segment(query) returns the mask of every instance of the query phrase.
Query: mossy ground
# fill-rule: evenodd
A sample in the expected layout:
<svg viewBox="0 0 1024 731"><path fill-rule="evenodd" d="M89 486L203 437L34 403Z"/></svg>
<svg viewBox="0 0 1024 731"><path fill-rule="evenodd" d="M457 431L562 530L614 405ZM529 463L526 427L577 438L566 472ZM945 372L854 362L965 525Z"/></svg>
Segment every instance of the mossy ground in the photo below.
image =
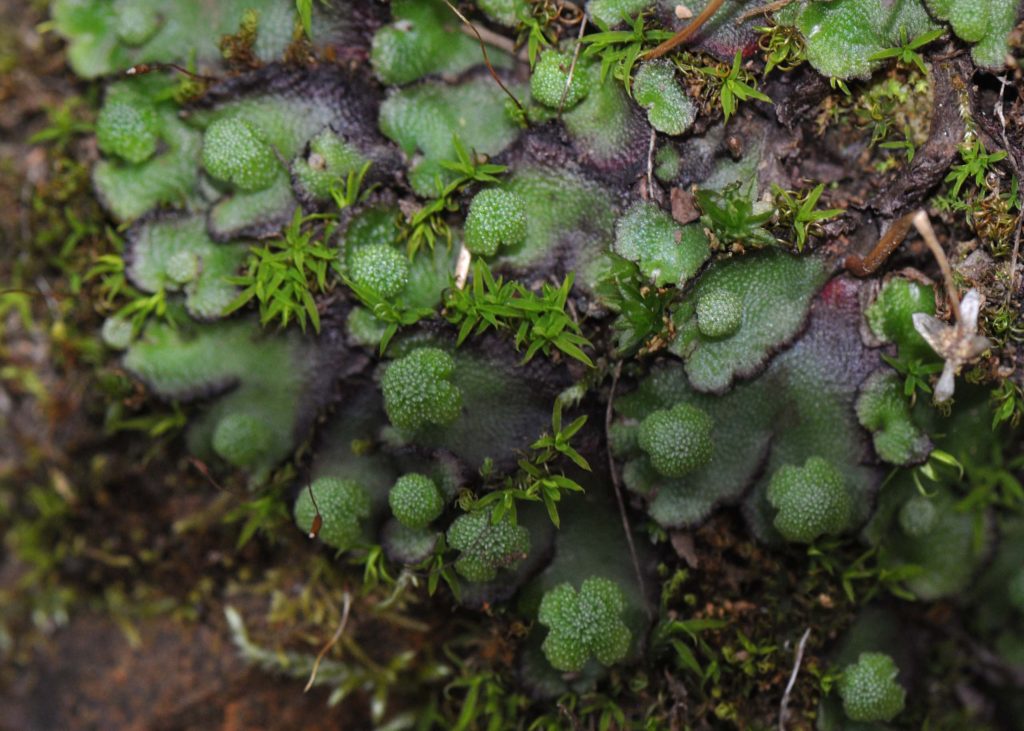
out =
<svg viewBox="0 0 1024 731"><path fill-rule="evenodd" d="M750 538L737 509L722 510L697 530L667 532L652 523L642 524L657 556L661 609L673 630L649 640L654 666L615 668L599 692L538 705L518 688L517 646L530 629L498 608L448 610L448 602L427 601L423 587L372 581L375 563L335 561L291 529L286 500L293 481L308 472L312 445L300 445L296 461L280 468L261 497L251 502L241 473L216 474L186 455L183 432L189 409L150 398L110 358L97 337L107 294L83 275L99 255L118 251L119 237L100 211L90 188L89 165L96 157L88 135L99 99L99 86L73 81L63 68L59 42L34 30L46 3L0 2L0 40L12 39L13 52L0 50L0 197L16 204L0 207L0 529L5 534L0 559L0 729L91 728L371 728L373 700L386 700L387 717L418 716L440 728L485 728L492 718L508 728L534 717L541 728L589 728L622 712L634 728L728 728L773 728L793 663L795 641L810 628L801 671L789 700L789 729L814 729L819 700L832 683L829 654L868 599L885 598L899 580L853 540L830 541L810 556L804 548L769 549ZM864 148L839 196L862 201L901 175L892 154L864 144L876 130L876 115L904 122L906 96L915 84L912 71L888 73L900 92L862 94L853 103L834 91L796 119L805 132L801 156L812 170L836 165L829 150L850 144ZM930 673L941 680L911 692L899 728L961 729L962 693L990 687L955 601L898 605ZM932 210L952 241L971 241L979 225L993 232L991 256L1008 257L1014 235L1002 197L981 189L966 210ZM1024 363L1024 333L1017 294L1007 303L996 297L983 315L1010 364ZM340 625L346 595L353 602L346 631L319 671L325 687L301 694L312 660ZM227 606L240 612L252 641L239 658L225 614ZM923 248L912 244L897 254L896 266L931 267ZM354 679L351 698L329 707L327 698L346 676ZM975 108L991 108L999 88L983 78ZM968 377L989 382L1001 364L982 361ZM991 270L973 274L998 288ZM46 129L49 139L32 144L29 137Z"/></svg>

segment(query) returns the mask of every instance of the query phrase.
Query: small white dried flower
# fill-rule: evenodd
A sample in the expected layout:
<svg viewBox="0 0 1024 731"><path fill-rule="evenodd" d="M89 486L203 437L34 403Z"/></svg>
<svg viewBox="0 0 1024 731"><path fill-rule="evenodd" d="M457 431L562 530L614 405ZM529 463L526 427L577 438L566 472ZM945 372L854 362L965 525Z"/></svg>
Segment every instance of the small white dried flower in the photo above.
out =
<svg viewBox="0 0 1024 731"><path fill-rule="evenodd" d="M934 402L941 403L948 401L954 394L954 380L962 366L978 357L991 346L990 340L978 334L978 318L983 300L977 289L971 289L965 295L960 304L960 320L952 325L943 322L933 316L923 313L914 313L913 318L914 327L936 353L946 361L934 393Z"/></svg>

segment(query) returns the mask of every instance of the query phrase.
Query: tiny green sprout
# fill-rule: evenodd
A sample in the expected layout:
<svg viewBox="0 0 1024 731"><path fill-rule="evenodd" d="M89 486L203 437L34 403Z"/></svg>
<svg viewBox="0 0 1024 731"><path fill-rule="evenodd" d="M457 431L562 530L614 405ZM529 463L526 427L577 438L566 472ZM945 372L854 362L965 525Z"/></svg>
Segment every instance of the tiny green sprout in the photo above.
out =
<svg viewBox="0 0 1024 731"><path fill-rule="evenodd" d="M313 534L326 544L341 551L347 550L357 544L361 537L360 521L370 516L370 500L366 491L357 483L349 480L326 476L315 479L310 486L299 493L294 508L295 523L307 535ZM318 514L321 518L319 533L313 530Z"/></svg>
<svg viewBox="0 0 1024 731"><path fill-rule="evenodd" d="M444 506L444 501L435 483L427 476L416 473L410 473L399 478L390 490L388 497L389 505L396 519L406 528L424 528L442 513Z"/></svg>
<svg viewBox="0 0 1024 731"><path fill-rule="evenodd" d="M960 147L960 153L963 163L953 166L944 181L953 183L952 194L959 197L963 184L973 179L976 186L980 187L984 186L987 174L994 164L1005 159L1008 154L1004 151L998 151L994 153L988 153L979 137L973 136L972 141Z"/></svg>
<svg viewBox="0 0 1024 731"><path fill-rule="evenodd" d="M156 150L159 137L159 120L155 106L151 100L139 94L127 92L117 93L107 99L98 116L96 127L97 143L100 150L106 154L115 155L132 164L142 163L152 157Z"/></svg>
<svg viewBox="0 0 1024 731"><path fill-rule="evenodd" d="M257 127L247 120L237 117L229 117L215 120L206 130L203 140L202 158L205 169L213 177L233 184L242 191L256 191L263 190L270 186L281 172L281 166L273 149L264 139Z"/></svg>
<svg viewBox="0 0 1024 731"><path fill-rule="evenodd" d="M736 243L757 246L775 245L776 239L762 226L771 220L775 213L773 208L754 201L749 193L743 190L741 183L737 182L725 187L722 191L710 190L697 190L694 195L702 212L701 223L713 232L720 243L727 246Z"/></svg>
<svg viewBox="0 0 1024 731"><path fill-rule="evenodd" d="M713 446L711 436L714 421L702 410L688 404L678 404L670 409L657 411L648 415L641 424L638 439L639 446L649 457L656 470L666 477L680 477L706 464L711 458Z"/></svg>
<svg viewBox="0 0 1024 731"><path fill-rule="evenodd" d="M839 691L845 713L851 720L861 722L889 722L903 710L905 703L905 691L896 681L899 670L891 656L884 653L874 652L866 652L860 654L856 663L845 668L839 683Z"/></svg>
<svg viewBox="0 0 1024 731"><path fill-rule="evenodd" d="M778 512L773 524L788 542L810 543L822 535L840 533L847 527L852 509L851 501L842 477L833 465L817 456L808 459L803 466L783 465L773 475L767 489L767 499Z"/></svg>
<svg viewBox="0 0 1024 731"><path fill-rule="evenodd" d="M357 284L371 289L382 297L387 298L393 297L402 291L408 282L410 269L407 257L389 244L371 244L357 249L351 254L349 264L349 277Z"/></svg>
<svg viewBox="0 0 1024 731"><path fill-rule="evenodd" d="M261 247L252 247L245 269L241 275L229 278L230 282L245 288L225 310L225 315L238 310L254 298L258 301L261 324L265 325L276 320L283 327L296 320L304 332L308 320L319 333L320 319L313 291L323 292L327 285L327 274L336 265L337 251L325 242L330 240L334 226L332 217L320 215L303 216L301 208L297 208L290 223L284 231L282 238L273 240ZM320 229L315 224L325 220L327 225Z"/></svg>
<svg viewBox="0 0 1024 731"><path fill-rule="evenodd" d="M498 570L504 568L513 568L525 558L530 549L530 535L526 528L516 525L508 516L494 523L490 510L480 510L460 516L452 523L447 533L448 544L460 552L460 556L455 562L455 570L470 582L484 582L496 578Z"/></svg>
<svg viewBox="0 0 1024 731"><path fill-rule="evenodd" d="M764 54L766 75L776 68L784 72L792 71L806 60L806 49L803 38L798 29L790 25L772 25L754 28L757 32L761 34L758 42L759 47Z"/></svg>
<svg viewBox="0 0 1024 731"><path fill-rule="evenodd" d="M571 109L584 99L590 93L590 77L581 64L573 70L573 54L552 50L543 52L531 75L530 85L533 98L542 105L554 109ZM570 68L573 72L571 84L569 80Z"/></svg>
<svg viewBox="0 0 1024 731"><path fill-rule="evenodd" d="M538 612L538 622L550 630L541 648L552 667L563 672L578 672L592 656L603 665L609 666L625 659L633 636L621 617L626 607L626 597L617 583L602 577L591 577L583 581L578 592L569 582L561 584L549 590L543 597Z"/></svg>
<svg viewBox="0 0 1024 731"><path fill-rule="evenodd" d="M390 364L385 371L381 381L385 410L392 424L399 429L412 432L429 425L443 426L451 423L460 415L462 404L462 392L451 380L455 370L455 363L451 356L443 350L432 347L420 347Z"/></svg>
<svg viewBox="0 0 1024 731"><path fill-rule="evenodd" d="M895 58L897 62L905 66L916 65L923 75L928 73L923 57L918 50L926 46L944 35L945 30L940 28L924 33L908 41L906 27L900 27L900 46L882 50L871 55L868 60L872 62Z"/></svg>
<svg viewBox="0 0 1024 731"><path fill-rule="evenodd" d="M640 14L629 23L629 30L612 30L598 19L596 23L602 32L586 34L582 39L585 49L582 55L588 59L600 58L601 63L600 80L603 84L610 73L623 84L628 94L632 94L633 69L647 51L660 42L672 38L673 32L647 28L644 15Z"/></svg>
<svg viewBox="0 0 1024 731"><path fill-rule="evenodd" d="M500 246L517 246L525 240L527 231L526 208L522 197L515 193L495 188L489 188L479 192L472 200L465 224L465 246L471 253L483 256L492 256L496 254Z"/></svg>
<svg viewBox="0 0 1024 731"><path fill-rule="evenodd" d="M821 235L821 222L843 214L845 210L837 208L822 210L814 210L825 188L824 184L820 184L802 195L783 189L775 184L772 188L780 224L791 226L796 235L796 249L802 251L810 235Z"/></svg>
<svg viewBox="0 0 1024 731"><path fill-rule="evenodd" d="M716 77L721 80L720 95L720 101L725 120L727 123L738 107L738 102L752 99L772 104L771 98L757 89L756 82L751 74L742 68L742 51L737 51L734 57L732 65L726 72L716 67L706 67L701 70Z"/></svg>

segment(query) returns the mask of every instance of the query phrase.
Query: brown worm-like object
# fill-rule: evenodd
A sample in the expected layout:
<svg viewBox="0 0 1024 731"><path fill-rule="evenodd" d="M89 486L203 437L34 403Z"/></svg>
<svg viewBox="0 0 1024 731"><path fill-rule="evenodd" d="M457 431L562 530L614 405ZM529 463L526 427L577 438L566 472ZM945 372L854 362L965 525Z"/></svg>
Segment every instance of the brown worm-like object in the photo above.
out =
<svg viewBox="0 0 1024 731"><path fill-rule="evenodd" d="M854 254L848 255L844 261L844 267L856 277L866 277L872 274L888 259L904 240L913 224L913 219L917 211L907 214L896 220L880 239L873 249L864 257Z"/></svg>
<svg viewBox="0 0 1024 731"><path fill-rule="evenodd" d="M661 57L687 41L713 16L722 5L725 0L711 0L702 12L689 24L673 36L642 56L645 61Z"/></svg>

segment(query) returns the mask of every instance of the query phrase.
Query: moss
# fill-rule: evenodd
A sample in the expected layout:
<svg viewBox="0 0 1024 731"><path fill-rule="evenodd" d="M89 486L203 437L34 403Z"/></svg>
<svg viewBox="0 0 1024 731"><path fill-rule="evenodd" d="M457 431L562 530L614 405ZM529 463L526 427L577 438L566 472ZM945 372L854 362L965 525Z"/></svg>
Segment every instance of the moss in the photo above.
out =
<svg viewBox="0 0 1024 731"><path fill-rule="evenodd" d="M342 138L332 130L326 129L309 140L308 153L295 158L290 168L298 191L302 196L321 202L331 201L331 188L338 185L344 186L350 173L358 172L368 160L357 147Z"/></svg>
<svg viewBox="0 0 1024 731"><path fill-rule="evenodd" d="M670 182L676 179L680 174L682 170L682 158L677 148L671 144L664 144L657 149L654 161L655 165L654 170L655 175L661 182Z"/></svg>
<svg viewBox="0 0 1024 731"><path fill-rule="evenodd" d="M100 149L115 156L96 163L92 175L99 199L118 221L132 221L158 206L182 208L198 202L199 169L202 141L201 135L179 120L176 106L166 101L155 103L151 100L167 87L167 81L159 76L111 85L107 92L107 106L127 104L134 110L129 116L140 115L131 122L134 132L125 137L127 130L123 128L115 134L110 128L111 120L99 120L98 132L105 136ZM123 119L126 109L117 113L119 126L130 120ZM149 116L145 109L156 111L155 123ZM126 154L135 160L123 159L121 154Z"/></svg>
<svg viewBox="0 0 1024 731"><path fill-rule="evenodd" d="M325 544L341 551L349 550L360 541L362 533L361 521L370 515L370 501L365 489L354 481L332 477L320 477L312 482L308 489L300 491L294 507L295 524L305 533L310 534L318 507L323 521L317 537Z"/></svg>
<svg viewBox="0 0 1024 731"><path fill-rule="evenodd" d="M388 365L381 382L385 408L392 423L401 430L415 431L429 425L443 425L451 423L458 417L462 404L462 393L451 381L455 366L452 357L444 351L434 347L426 347L417 349Z"/></svg>
<svg viewBox="0 0 1024 731"><path fill-rule="evenodd" d="M373 38L371 60L376 75L385 84L407 84L433 73L456 74L480 63L480 51L477 42L459 31L459 20L443 3L435 0L398 0L392 3L391 11L395 21L377 31ZM507 63L507 55L499 51L492 51L492 63L502 66Z"/></svg>
<svg viewBox="0 0 1024 731"><path fill-rule="evenodd" d="M570 84L569 77L573 62L573 54L552 49L542 53L533 70L530 81L530 88L533 99L539 103L552 109L571 109L581 102L590 92L592 80L591 74L586 71L587 63L577 62L577 69L573 69L572 80Z"/></svg>
<svg viewBox="0 0 1024 731"><path fill-rule="evenodd" d="M618 585L608 579L592 577L583 581L578 592L570 583L562 584L548 591L541 602L538 612L538 622L550 630L542 645L543 652L553 667L562 671L572 672L581 670L588 659L594 656L602 665L612 665L625 657L631 643L631 632L620 617L626 606L625 597Z"/></svg>
<svg viewBox="0 0 1024 731"><path fill-rule="evenodd" d="M938 521L938 511L934 503L929 498L918 495L907 500L900 509L898 519L901 530L908 536L912 538L922 537L930 533L936 528Z"/></svg>
<svg viewBox="0 0 1024 731"><path fill-rule="evenodd" d="M215 64L221 60L219 41L221 36L235 32L246 10L258 12L260 19L260 31L255 51L260 59L267 61L281 57L292 38L292 30L296 17L293 4L280 4L274 0L221 0L211 3L200 0L178 0L170 13L166 3L159 0L56 0L51 8L55 31L69 41L69 63L79 76L94 78L121 71L135 64L150 62L179 62L191 52L195 62L202 65Z"/></svg>
<svg viewBox="0 0 1024 731"><path fill-rule="evenodd" d="M97 144L104 154L115 155L130 163L136 164L146 161L154 155L159 138L160 123L156 108L152 101L143 95L128 91L109 95L99 113L96 126Z"/></svg>
<svg viewBox="0 0 1024 731"><path fill-rule="evenodd" d="M587 13L595 20L610 26L634 19L639 14L654 4L654 0L589 0L586 5Z"/></svg>
<svg viewBox="0 0 1024 731"><path fill-rule="evenodd" d="M437 487L429 477L415 472L401 476L389 492L388 501L395 518L403 525L409 528L424 528L441 514L444 504L442 497Z"/></svg>
<svg viewBox="0 0 1024 731"><path fill-rule="evenodd" d="M155 394L165 399L194 400L209 394L221 394L190 420L187 441L190 450L201 459L215 463L217 455L212 438L222 420L238 413L247 414L269 429L272 435L257 459L246 465L253 483L259 484L279 462L289 456L310 422L308 410L317 400L319 352L315 344L303 341L297 335L271 336L263 333L257 321L245 318L208 324L191 323L174 328L164 323L152 322L125 353L124 364L127 370L144 381Z"/></svg>
<svg viewBox="0 0 1024 731"><path fill-rule="evenodd" d="M705 412L687 404L678 404L671 409L655 412L646 417L640 426L637 441L639 447L647 453L654 467L663 475L670 477L679 477L704 465L710 460L712 452L711 435L713 422Z"/></svg>
<svg viewBox="0 0 1024 731"><path fill-rule="evenodd" d="M392 246L385 244L373 244L356 249L351 255L348 266L349 275L356 284L370 288L386 299L393 297L403 290L409 281L409 267L408 258Z"/></svg>
<svg viewBox="0 0 1024 731"><path fill-rule="evenodd" d="M530 6L527 0L477 0L477 7L491 19L500 24L509 27L514 27L520 18L529 14Z"/></svg>
<svg viewBox="0 0 1024 731"><path fill-rule="evenodd" d="M101 331L101 337L104 343L109 347L116 350L123 350L129 347L133 338L134 330L131 322L123 318L114 316L106 319L103 324Z"/></svg>
<svg viewBox="0 0 1024 731"><path fill-rule="evenodd" d="M260 191L270 186L281 173L281 167L274 152L255 125L242 118L225 118L214 121L204 133L202 155L204 168L214 177L234 185L244 191Z"/></svg>
<svg viewBox="0 0 1024 731"><path fill-rule="evenodd" d="M844 711L851 720L864 722L891 721L904 709L906 692L896 681L899 670L891 657L883 653L862 653L856 663L845 668L838 687L843 703Z"/></svg>
<svg viewBox="0 0 1024 731"><path fill-rule="evenodd" d="M913 316L917 312L934 316L935 310L934 289L906 279L896 277L885 283L875 300L865 311L866 320L875 336L885 342L895 343L899 347L901 357L907 359L919 358L934 359L934 355L930 347L914 327Z"/></svg>
<svg viewBox="0 0 1024 731"><path fill-rule="evenodd" d="M527 229L526 205L523 199L516 193L494 188L483 190L474 197L469 209L465 224L465 246L472 253L484 256L494 256L502 245L517 246L525 240Z"/></svg>
<svg viewBox="0 0 1024 731"><path fill-rule="evenodd" d="M246 251L245 245L240 243L217 244L209 238L204 217L197 215L175 215L142 222L132 227L127 234L129 264L126 272L134 285L144 292L155 292L162 290L184 293L186 310L198 319L214 319L220 317L238 294L238 288L226 280L242 265Z"/></svg>
<svg viewBox="0 0 1024 731"><path fill-rule="evenodd" d="M513 568L525 558L530 549L530 535L526 528L512 523L508 515L496 523L492 521L492 511L479 511L463 515L456 519L448 530L447 539L450 546L461 553L455 563L455 568L461 576L472 582L485 582L495 578L499 570Z"/></svg>
<svg viewBox="0 0 1024 731"><path fill-rule="evenodd" d="M973 45L972 56L978 65L996 69L1004 67L1009 49L1008 38L1015 25L1019 7L1017 0L925 0L925 4L935 17L949 22L957 36Z"/></svg>
<svg viewBox="0 0 1024 731"><path fill-rule="evenodd" d="M411 528L396 520L390 520L385 525L382 532L381 541L389 560L409 565L418 564L430 557L434 550L440 535L437 531L425 527L421 528Z"/></svg>
<svg viewBox="0 0 1024 731"><path fill-rule="evenodd" d="M687 372L694 387L702 391L721 392L737 377L749 376L760 369L774 350L781 347L799 331L805 320L811 300L824 278L824 262L812 256L796 257L779 252L766 252L720 262L700 278L686 304L677 310L674 319L679 333L671 348L685 359ZM728 336L705 334L700 327L698 308L704 298L713 298L703 306L706 311L714 301L728 302L729 316L726 321L735 321L736 300L741 303L741 325Z"/></svg>
<svg viewBox="0 0 1024 731"><path fill-rule="evenodd" d="M428 82L392 93L381 105L379 119L380 131L399 145L407 156L422 155L423 159L409 169L408 175L411 186L421 197L437 196L436 178L446 183L455 174L440 165L441 161L455 160L456 156L453 135L457 135L464 147L485 155L497 155L515 140L521 130L507 117L504 92L489 78L473 78L457 85Z"/></svg>
<svg viewBox="0 0 1024 731"><path fill-rule="evenodd" d="M637 72L633 84L633 95L638 104L646 108L650 124L659 132L670 135L681 135L691 127L696 117L696 108L675 77L675 68L669 61L657 60L643 64Z"/></svg>
<svg viewBox="0 0 1024 731"><path fill-rule="evenodd" d="M711 254L708 240L700 226L695 224L681 226L655 204L648 202L637 202L619 220L616 225L615 252L639 265L641 272L657 286L673 285L680 286L695 275Z"/></svg>
<svg viewBox="0 0 1024 731"><path fill-rule="evenodd" d="M231 464L242 469L253 469L258 467L264 454L273 447L274 432L262 423L259 417L248 413L240 412L227 415L219 421L212 435L212 447L217 454Z"/></svg>
<svg viewBox="0 0 1024 731"><path fill-rule="evenodd" d="M898 0L894 3L885 4L880 0L837 0L833 2L810 2L796 19L796 25L805 38L807 58L822 75L845 79L854 78L865 79L883 63L870 57L887 48L900 45L902 34L911 39L937 27L917 0Z"/></svg>
<svg viewBox="0 0 1024 731"><path fill-rule="evenodd" d="M820 536L838 534L848 527L851 511L850 498L841 476L834 466L819 457L810 457L802 467L784 465L774 472L767 489L767 499L778 511L773 524L788 542L811 543Z"/></svg>
<svg viewBox="0 0 1024 731"><path fill-rule="evenodd" d="M915 422L900 378L890 370L886 369L874 372L863 386L856 405L858 418L862 426L872 432L875 450L880 458L892 464L905 466L925 461L932 449L931 441Z"/></svg>
<svg viewBox="0 0 1024 731"><path fill-rule="evenodd" d="M733 335L738 331L742 323L743 315L743 302L739 295L733 290L723 288L708 291L697 300L696 309L697 326L701 334L709 338L721 338Z"/></svg>

